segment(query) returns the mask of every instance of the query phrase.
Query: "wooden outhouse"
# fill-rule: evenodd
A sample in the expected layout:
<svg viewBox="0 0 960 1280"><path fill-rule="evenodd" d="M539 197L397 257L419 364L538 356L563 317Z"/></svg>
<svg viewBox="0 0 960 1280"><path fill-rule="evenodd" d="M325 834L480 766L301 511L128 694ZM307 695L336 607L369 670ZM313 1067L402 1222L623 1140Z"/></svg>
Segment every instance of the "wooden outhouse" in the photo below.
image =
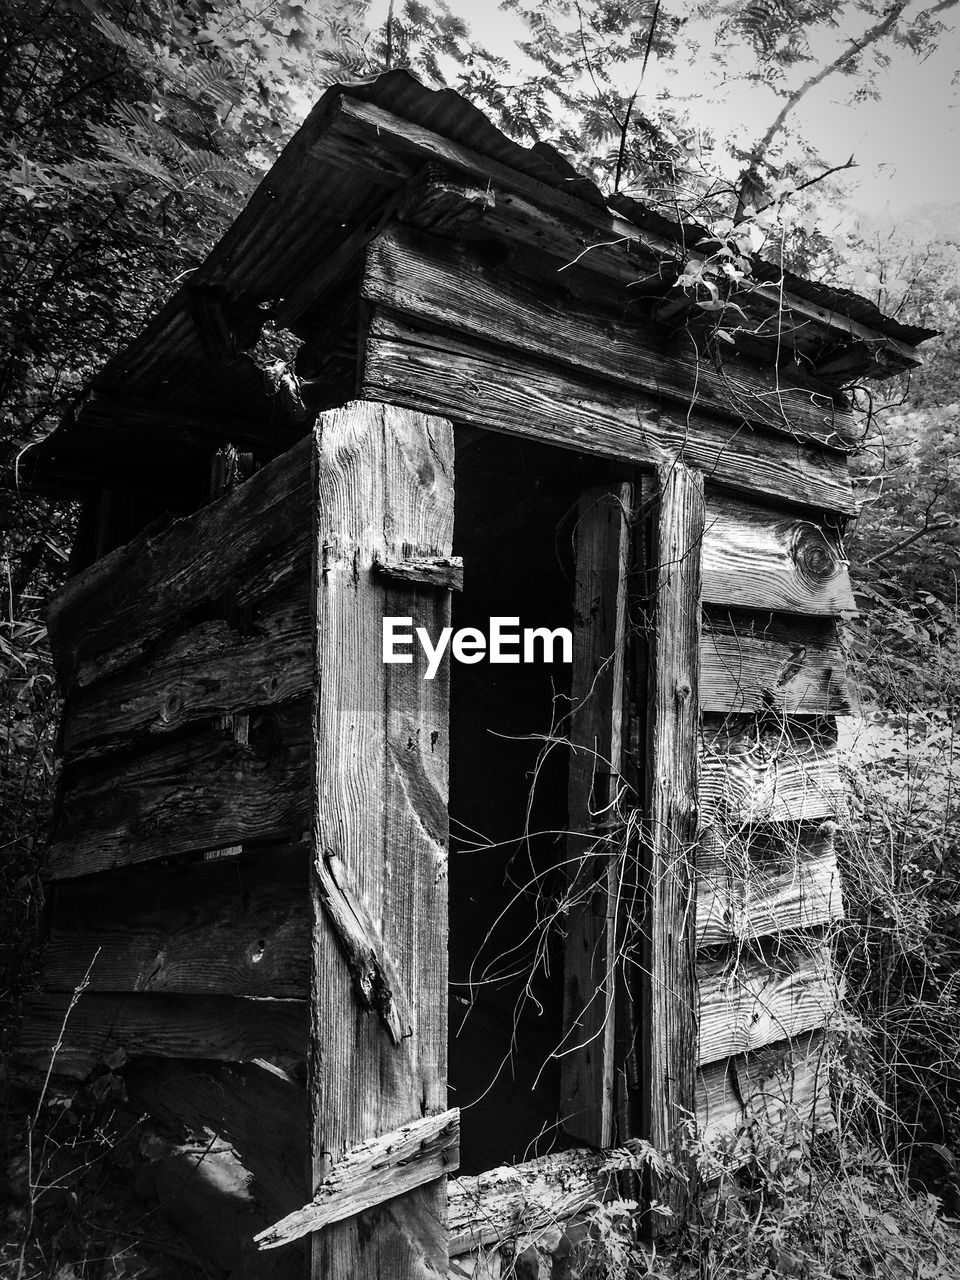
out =
<svg viewBox="0 0 960 1280"><path fill-rule="evenodd" d="M19 1055L25 1068L77 1079L106 1064L148 1111L223 1138L247 1172L264 1244L291 1241L260 1274L396 1278L445 1273L446 1258L510 1239L544 1212L573 1214L598 1192L596 1151L640 1135L681 1158L686 1127L717 1135L757 1120L815 1122L830 1115L824 1033L837 1009L827 928L843 911L832 832L841 802L834 718L850 709L837 621L854 607L841 537L856 507L846 462L857 436L845 384L909 367L926 332L887 319L865 300L758 264L722 325L676 283L702 238L623 197L606 198L549 147L513 144L468 102L398 72L327 92L216 248L137 338L100 373L34 460L34 483L84 499L69 581L49 607L50 636L65 695L60 800L49 858L50 922L41 990L29 1003ZM418 640L407 663L383 662L383 618L403 618L436 642L443 628L530 628L531 661L478 661L468 642L431 677Z"/></svg>

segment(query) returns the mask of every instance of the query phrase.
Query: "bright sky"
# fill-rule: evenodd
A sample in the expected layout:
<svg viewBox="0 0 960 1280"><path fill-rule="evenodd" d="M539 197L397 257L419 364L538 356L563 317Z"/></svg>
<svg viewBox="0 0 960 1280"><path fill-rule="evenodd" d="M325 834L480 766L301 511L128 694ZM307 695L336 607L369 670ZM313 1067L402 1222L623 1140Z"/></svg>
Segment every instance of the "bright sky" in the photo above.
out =
<svg viewBox="0 0 960 1280"><path fill-rule="evenodd" d="M847 99L855 85L849 76L832 75L808 94L790 119L829 164L842 164L853 153L859 167L844 176L844 187L853 210L896 217L915 207L928 204L960 204L960 144L957 73L960 66L960 7L941 16L950 24L936 51L922 63L907 50L887 44L892 60L879 79L880 99L851 104ZM652 93L666 87L674 98L688 99L692 115L746 143L761 135L778 110L781 101L766 89L733 80L720 87L711 78L713 70L702 57L685 64L680 57L660 68L648 67L647 83ZM496 0L448 0L449 7L467 21L476 40L515 63L521 59L514 40L525 37L525 28L513 13L502 13ZM851 28L823 38L818 52L827 64L863 26L863 17L851 17ZM382 23L388 0L372 0L370 24ZM929 0L912 0L904 17L929 6ZM710 48L709 33L702 28L688 27L699 38ZM666 0L666 5L686 8L690 0ZM811 73L809 68L800 71L801 80Z"/></svg>

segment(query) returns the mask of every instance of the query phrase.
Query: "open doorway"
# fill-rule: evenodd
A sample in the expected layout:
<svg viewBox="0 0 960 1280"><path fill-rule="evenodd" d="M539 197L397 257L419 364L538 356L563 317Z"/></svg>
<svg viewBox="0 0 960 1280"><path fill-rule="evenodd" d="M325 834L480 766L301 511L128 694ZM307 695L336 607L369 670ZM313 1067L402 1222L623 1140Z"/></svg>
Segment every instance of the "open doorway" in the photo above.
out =
<svg viewBox="0 0 960 1280"><path fill-rule="evenodd" d="M563 1037L563 923L547 924L562 892L569 754L561 739L570 703L571 666L560 662L556 662L452 664L450 722L450 1102L461 1108L461 1169L467 1173L519 1161L569 1144L559 1125L560 1069L556 1054ZM506 436L467 430L458 433L455 550L465 561L464 591L454 602L452 625L488 631L491 616L518 618L520 627L573 628L573 537L579 496L609 473L603 461Z"/></svg>

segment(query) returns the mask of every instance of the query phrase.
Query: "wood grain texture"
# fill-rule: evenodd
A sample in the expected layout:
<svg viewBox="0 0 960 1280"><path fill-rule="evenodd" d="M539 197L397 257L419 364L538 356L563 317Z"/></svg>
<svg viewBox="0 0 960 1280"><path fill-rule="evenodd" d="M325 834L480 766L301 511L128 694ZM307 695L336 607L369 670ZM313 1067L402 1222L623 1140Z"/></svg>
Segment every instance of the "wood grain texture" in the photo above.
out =
<svg viewBox="0 0 960 1280"><path fill-rule="evenodd" d="M638 257L636 277L641 278L676 258L677 242L647 227L641 228L611 209L618 197L608 203L591 183L572 171L563 188L548 185L410 121L404 120L374 105L343 96L328 120L326 131L311 146L311 154L356 173L359 166L381 185L396 188L432 161L480 180L485 188L494 188L498 207L502 204L501 191L523 197L541 220L545 212L568 219L579 235L575 257L592 247L627 248ZM878 335L866 325L819 304L783 292L773 284L761 284L748 291L742 301L753 313L781 317L785 306L800 322L821 325L842 335L875 341ZM898 353L907 365L919 362L916 349L894 338L883 338L887 349ZM551 240L557 235L549 224L541 233ZM694 260L702 256L696 246L685 250Z"/></svg>
<svg viewBox="0 0 960 1280"><path fill-rule="evenodd" d="M334 1167L317 1189L311 1201L258 1234L255 1239L261 1250L274 1249L408 1193L455 1171L459 1163L459 1111L454 1109L414 1121L395 1131L370 1140L349 1151Z"/></svg>
<svg viewBox="0 0 960 1280"><path fill-rule="evenodd" d="M196 514L148 531L71 579L51 602L47 613L51 643L59 675L66 685L86 685L143 658L160 636L179 632L184 613L222 600L229 592L238 608L305 573L309 528L309 442L303 441Z"/></svg>
<svg viewBox="0 0 960 1280"><path fill-rule="evenodd" d="M577 1148L475 1175L452 1177L449 1184L450 1257L515 1239L520 1234L565 1221L613 1193L611 1176L601 1171L607 1153ZM725 1137L756 1120L780 1129L792 1121L829 1129L833 1124L827 1084L828 1044L822 1033L813 1032L704 1067L697 1072L696 1115L699 1132L708 1141Z"/></svg>
<svg viewBox="0 0 960 1280"><path fill-rule="evenodd" d="M843 907L832 823L819 826L785 826L773 835L768 832L757 838L713 826L702 832L697 861L697 942L700 949L822 926L842 917Z"/></svg>
<svg viewBox="0 0 960 1280"><path fill-rule="evenodd" d="M446 841L448 669L427 682L422 654L410 665L384 665L380 657L383 615L411 616L434 636L449 619L449 594L432 588L390 583L376 573L373 562L451 554L453 519L453 439L449 423L382 404L354 403L321 416L316 436L316 598L317 674L313 912L313 1008L311 1074L314 1187L349 1149L422 1116L446 1110ZM313 1274L326 1280L354 1280L375 1274L409 1280L446 1264L445 1189L439 1184L412 1192L359 1225L356 1219L334 1225L313 1237ZM332 857L343 871L352 894L376 930L389 971L390 1003L405 1021L398 1044L387 1020L360 997L356 970L327 913L325 875Z"/></svg>
<svg viewBox="0 0 960 1280"><path fill-rule="evenodd" d="M786 945L754 953L745 950L724 953L717 959L702 959L697 968L699 996L699 1063L709 1063L735 1054L755 1050L827 1024L838 1007L838 993L828 948L813 938L803 944Z"/></svg>
<svg viewBox="0 0 960 1280"><path fill-rule="evenodd" d="M575 177L565 190L559 190L413 122L399 117L375 105L343 95L331 110L325 128L311 145L309 154L330 164L348 168L351 173L366 172L381 186L392 188L403 186L427 164L437 163L481 179L485 186L493 181L509 190L520 190L544 208L565 210L573 216L587 214L593 223L599 216L603 222L609 214L593 183Z"/></svg>
<svg viewBox="0 0 960 1280"><path fill-rule="evenodd" d="M399 583L432 587L442 590L463 591L463 562L461 557L412 557L399 561L375 561L376 571L383 577Z"/></svg>
<svg viewBox="0 0 960 1280"><path fill-rule="evenodd" d="M831 394L791 382L789 377L733 358L721 368L703 352L699 352L690 334L641 317L626 288L575 266L559 276L555 263L528 249L506 263L507 249L491 265L485 254L435 236L399 227L386 229L367 249L362 292L365 299L440 327L572 367L621 385L635 386L689 408L692 404L744 423L829 442L838 442L836 405Z"/></svg>
<svg viewBox="0 0 960 1280"><path fill-rule="evenodd" d="M846 658L833 621L776 620L769 615L714 611L714 616L706 615L702 635L700 704L703 711L738 713L775 709L786 715L850 714L856 701L846 677Z"/></svg>
<svg viewBox="0 0 960 1280"><path fill-rule="evenodd" d="M699 1132L708 1141L727 1137L757 1121L766 1132L781 1133L793 1123L829 1131L835 1124L829 1096L829 1039L823 1032L815 1031L767 1046L753 1053L739 1055L704 1066L698 1073L698 1094L697 1115ZM749 1145L743 1154L749 1155Z"/></svg>
<svg viewBox="0 0 960 1280"><path fill-rule="evenodd" d="M303 1082L260 1061L237 1064L153 1059L134 1061L122 1072L130 1101L175 1130L182 1127L195 1132L208 1130L230 1145L253 1178L252 1191L268 1215L275 1218L292 1211L307 1198L307 1150L308 1130L307 1095Z"/></svg>
<svg viewBox="0 0 960 1280"><path fill-rule="evenodd" d="M565 1131L574 1138L603 1148L613 1144L615 1069L614 1033L617 962L620 847L608 848L603 834L611 819L610 809L622 786L625 663L627 639L627 578L633 491L631 483L588 490L580 499L575 534L574 616L568 790L568 836L566 844L567 899L570 903L564 948L564 1035L561 1062L561 1114Z"/></svg>
<svg viewBox="0 0 960 1280"><path fill-rule="evenodd" d="M55 888L49 938L44 949L42 983L46 991L73 992L83 979L95 955L88 986L91 991L239 995L307 999L309 992L309 956L308 853L302 848L268 850L213 862L195 862L158 868L150 865L62 883Z"/></svg>
<svg viewBox="0 0 960 1280"><path fill-rule="evenodd" d="M274 705L309 694L312 680L312 640L309 622L308 583L304 579L297 594L263 604L243 629L223 619L208 621L187 628L153 648L143 660L75 692L64 710L63 754L70 760L87 758L99 752L136 749L144 737L161 736L210 719Z"/></svg>
<svg viewBox="0 0 960 1280"><path fill-rule="evenodd" d="M400 210L401 220L426 230L435 229L430 210L435 203L448 210L443 229L448 235L471 230L477 223L476 199L481 194L486 197L482 211L482 230L490 237L533 248L558 260L558 271L575 262L586 269L616 281L638 293L664 296L679 273L675 244L645 228L638 236L639 228L608 210L609 223L603 227L592 209L583 207L579 221L555 210L549 202L535 202L515 184L495 182L489 177L471 188L449 170L430 165L422 181L422 204L418 206L416 185ZM840 334L875 340L875 335L866 325L768 285L757 285L735 299L746 311L742 328L752 335L766 335L768 348L778 340L782 348L796 347L816 358L827 345L835 346ZM907 368L919 360L917 349L887 336L886 359L896 352ZM685 247L689 259L703 261L707 255L688 243ZM460 191L464 192L459 214L453 200ZM745 335L737 332L738 344Z"/></svg>
<svg viewBox="0 0 960 1280"><path fill-rule="evenodd" d="M845 457L830 449L747 428L696 409L689 413L661 401L639 386L624 391L568 368L564 369L480 342L430 330L419 321L374 308L365 340L361 386L365 395L445 414L457 422L529 437L586 453L617 457L652 466L676 457L730 489L849 514L856 511Z"/></svg>
<svg viewBox="0 0 960 1280"><path fill-rule="evenodd" d="M300 1000L251 999L222 996L191 996L148 994L116 995L84 992L70 1012L71 994L39 993L25 1001L23 1028L16 1051L16 1060L42 1073L54 1058L55 1075L82 1080L99 1062L114 1067L141 1056L222 1060L245 1063L259 1058L291 1072L303 1066L307 1045L307 1002Z"/></svg>
<svg viewBox="0 0 960 1280"><path fill-rule="evenodd" d="M703 542L703 602L733 608L764 610L798 614L841 616L856 612L846 561L842 556L836 534L819 522L713 495L709 499Z"/></svg>
<svg viewBox="0 0 960 1280"><path fill-rule="evenodd" d="M310 710L306 699L251 716L250 741L242 744L215 730L170 743L125 765L115 761L96 772L65 785L48 861L48 873L54 881L188 852L224 848L252 841L278 841L299 837L309 824Z"/></svg>
<svg viewBox="0 0 960 1280"><path fill-rule="evenodd" d="M451 1258L486 1245L511 1241L522 1233L532 1232L550 1223L562 1223L595 1201L605 1198L612 1181L611 1176L600 1172L607 1155L594 1150L576 1148L485 1171L478 1175L453 1177L449 1183L449 1225Z"/></svg>
<svg viewBox="0 0 960 1280"><path fill-rule="evenodd" d="M658 468L654 490L655 510L652 543L656 578L648 659L649 698L646 757L649 842L645 872L645 918L641 950L641 1132L660 1151L672 1151L682 1164L681 1125L694 1108L694 1070L696 1059L696 1002L694 982L695 914L693 860L698 828L698 701L700 642L700 554L704 523L703 477L679 465ZM683 1194L676 1182L658 1189L678 1210Z"/></svg>
<svg viewBox="0 0 960 1280"><path fill-rule="evenodd" d="M843 788L839 776L835 725L829 720L751 716L708 716L704 716L701 733L700 788L701 821L704 828L714 823L730 829L772 823L821 819L836 816L843 804Z"/></svg>

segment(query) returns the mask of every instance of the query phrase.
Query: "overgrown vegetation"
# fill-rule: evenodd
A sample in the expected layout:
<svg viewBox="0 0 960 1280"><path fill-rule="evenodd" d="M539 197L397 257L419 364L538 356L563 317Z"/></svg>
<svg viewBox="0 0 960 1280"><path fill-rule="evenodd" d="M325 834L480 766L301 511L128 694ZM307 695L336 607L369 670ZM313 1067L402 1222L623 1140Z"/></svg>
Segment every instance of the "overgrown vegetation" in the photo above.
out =
<svg viewBox="0 0 960 1280"><path fill-rule="evenodd" d="M848 542L862 612L849 637L863 705L847 743L852 814L841 830L846 921L834 939L847 984L848 1020L833 1073L838 1130L815 1140L797 1130L783 1144L752 1131L708 1151L690 1139L703 1195L697 1215L676 1234L670 1261L636 1242L634 1204L605 1204L565 1265L587 1277L695 1273L705 1277L944 1277L957 1274L958 1243L941 1215L960 1215L960 754L956 737L960 685L957 379L960 362L960 254L948 217L919 219L895 232L865 228L840 249L821 231L821 200L836 172L789 136L791 114L820 73L848 75L867 93L893 41L924 52L941 37L942 3L907 21L903 5L713 5L713 59L749 54L748 75L781 84L783 110L721 164L721 142L673 104L642 92L650 59L671 60L685 40L685 18L659 4L548 3L531 10L509 0L529 29L524 73L473 42L464 24L438 5L397 4L381 31L367 31L362 0L262 6L247 0L12 0L0 34L0 332L0 460L5 506L0 611L0 1051L9 1047L20 996L31 982L42 903L38 875L53 791L57 699L42 619L42 598L63 579L74 512L19 489L17 470L26 446L50 429L77 390L207 252L324 83L406 63L455 84L520 139L549 138L608 185L693 217L715 233L706 268L688 263L680 284L715 320L720 343L738 319L724 304L730 284L743 285L751 252L850 283L896 316L944 328L921 375L862 399L867 428L861 483L869 501ZM204 1274L124 1189L144 1138L136 1117L124 1110L117 1078L106 1072L67 1104L9 1110L4 1158L9 1240L0 1265L19 1279ZM818 64L814 35L853 13L860 41ZM631 1149L612 1158L627 1171L652 1156ZM622 87L621 69L635 73L636 92Z"/></svg>

